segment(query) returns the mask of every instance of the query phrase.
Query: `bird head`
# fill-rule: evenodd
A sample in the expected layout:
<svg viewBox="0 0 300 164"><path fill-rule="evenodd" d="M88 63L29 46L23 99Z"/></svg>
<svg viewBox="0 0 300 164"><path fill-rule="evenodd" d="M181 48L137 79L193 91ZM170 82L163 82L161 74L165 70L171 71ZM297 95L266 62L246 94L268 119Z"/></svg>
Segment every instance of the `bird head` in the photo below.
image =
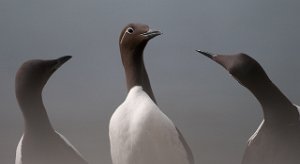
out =
<svg viewBox="0 0 300 164"><path fill-rule="evenodd" d="M17 92L28 94L42 91L43 87L44 87L48 80L55 71L67 61L72 57L70 56L64 56L57 59L51 60L30 60L23 63L17 72L16 77L16 84L15 82L16 88L16 92L19 93Z"/></svg>
<svg viewBox="0 0 300 164"><path fill-rule="evenodd" d="M243 53L236 54L230 55L225 55L217 54L217 55L202 51L198 50L196 51L200 53L211 59L225 68L239 83L247 87L248 87L255 84L258 85L261 80L269 80L269 79L265 72L259 63L254 59L247 55Z"/></svg>
<svg viewBox="0 0 300 164"><path fill-rule="evenodd" d="M155 30L151 30L148 25L135 23L130 23L123 29L120 35L119 42L120 50L123 51L143 51L143 50L146 45L148 41L157 36L163 34L159 31Z"/></svg>

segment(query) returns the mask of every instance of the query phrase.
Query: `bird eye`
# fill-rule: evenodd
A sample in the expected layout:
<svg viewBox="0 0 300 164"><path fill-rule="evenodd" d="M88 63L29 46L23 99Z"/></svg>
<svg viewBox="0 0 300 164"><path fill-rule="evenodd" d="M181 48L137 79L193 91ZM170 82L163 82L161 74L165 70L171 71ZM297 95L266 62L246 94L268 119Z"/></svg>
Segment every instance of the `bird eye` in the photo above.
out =
<svg viewBox="0 0 300 164"><path fill-rule="evenodd" d="M130 28L127 28L127 32L130 34L131 34L135 31L134 30L132 27L128 27Z"/></svg>

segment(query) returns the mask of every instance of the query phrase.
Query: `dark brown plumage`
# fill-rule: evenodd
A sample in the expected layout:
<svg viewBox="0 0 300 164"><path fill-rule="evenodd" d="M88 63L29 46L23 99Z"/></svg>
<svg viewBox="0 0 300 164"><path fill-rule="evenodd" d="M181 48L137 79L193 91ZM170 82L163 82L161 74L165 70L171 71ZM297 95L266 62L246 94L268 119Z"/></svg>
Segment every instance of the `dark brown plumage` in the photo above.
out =
<svg viewBox="0 0 300 164"><path fill-rule="evenodd" d="M20 107L24 117L25 126L24 133L18 145L16 155L16 164L87 164L87 163L73 146L60 134L54 130L50 122L42 100L42 91L49 78L58 68L71 58L71 56L65 56L60 58L52 60L31 60L24 63L19 69L16 75L16 80L15 84L16 92L16 96Z"/></svg>
<svg viewBox="0 0 300 164"><path fill-rule="evenodd" d="M202 51L198 51L224 67L240 84L249 89L261 104L264 116L264 120L263 121L257 130L249 140L243 159L242 164L298 164L300 161L300 132L299 107L291 103L288 99L276 86L269 78L264 70L258 62L246 54L224 55L215 55Z"/></svg>
<svg viewBox="0 0 300 164"><path fill-rule="evenodd" d="M147 25L141 24L137 24L131 23L126 26L122 31L120 35L119 41L119 45L120 49L122 62L125 70L128 92L134 85L139 85L143 87L143 88L152 99L152 100L156 102L150 83L146 69L144 64L143 55L143 51L149 40L159 35L161 35L161 31L152 31Z"/></svg>
<svg viewBox="0 0 300 164"><path fill-rule="evenodd" d="M194 164L193 156L190 149L181 134L173 123L158 107L152 90L147 72L144 64L143 55L143 51L149 40L161 34L160 32L151 30L147 25L141 24L135 24L131 23L122 30L119 40L120 51L123 65L124 67L128 92L127 96L123 103L115 110L110 120L109 131L110 141L112 160L114 164L124 164L133 163L150 164L154 163L159 164Z"/></svg>

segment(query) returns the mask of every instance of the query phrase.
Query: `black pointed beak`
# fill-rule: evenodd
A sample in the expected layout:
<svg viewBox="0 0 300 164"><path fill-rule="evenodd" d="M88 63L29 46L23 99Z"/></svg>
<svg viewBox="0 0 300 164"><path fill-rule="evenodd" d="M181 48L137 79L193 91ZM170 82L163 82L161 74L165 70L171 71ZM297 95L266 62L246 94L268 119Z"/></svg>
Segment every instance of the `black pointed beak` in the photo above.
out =
<svg viewBox="0 0 300 164"><path fill-rule="evenodd" d="M154 30L150 29L146 32L139 35L141 35L145 37L150 40L151 39L162 34L163 33L158 30Z"/></svg>
<svg viewBox="0 0 300 164"><path fill-rule="evenodd" d="M231 60L232 55L226 55L218 54L214 54L199 50L195 50L198 52L211 59L222 66L223 67L224 67L228 72L232 63L232 58Z"/></svg>
<svg viewBox="0 0 300 164"><path fill-rule="evenodd" d="M66 56L61 57L57 59L56 58L56 63L54 67L54 69L58 69L60 67L66 62L73 57L68 55Z"/></svg>
<svg viewBox="0 0 300 164"><path fill-rule="evenodd" d="M209 58L213 60L213 57L216 56L212 54L204 51L198 50L196 50L196 51Z"/></svg>

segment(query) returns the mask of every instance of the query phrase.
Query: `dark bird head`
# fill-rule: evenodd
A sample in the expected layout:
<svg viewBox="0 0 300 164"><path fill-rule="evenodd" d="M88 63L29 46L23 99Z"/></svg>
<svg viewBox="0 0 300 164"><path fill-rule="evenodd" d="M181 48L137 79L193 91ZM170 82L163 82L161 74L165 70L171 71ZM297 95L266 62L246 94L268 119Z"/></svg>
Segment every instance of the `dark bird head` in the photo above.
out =
<svg viewBox="0 0 300 164"><path fill-rule="evenodd" d="M265 80L269 81L269 79L265 72L259 63L254 59L247 55L242 53L231 55L216 55L206 52L198 50L196 51L200 53L211 59L225 68L238 82L246 87L250 87L253 85L259 85L261 80Z"/></svg>
<svg viewBox="0 0 300 164"><path fill-rule="evenodd" d="M274 85L265 72L259 63L254 59L247 55L242 53L233 55L216 55L198 50L196 51L204 55L223 66L239 83L249 89L255 96L262 106L263 110L265 123L274 125L277 127L284 125L290 125L299 123L299 114L297 109L281 91Z"/></svg>
<svg viewBox="0 0 300 164"><path fill-rule="evenodd" d="M157 36L163 34L159 31L153 30L150 29L148 25L142 24L130 23L132 24L128 24L122 31L120 35L119 42L120 50L124 52L128 52L143 51L148 41Z"/></svg>
<svg viewBox="0 0 300 164"><path fill-rule="evenodd" d="M55 71L67 61L72 57L70 56L64 56L57 59L51 60L30 60L22 64L22 65L17 72L15 81L16 91L17 95L21 95L41 92L48 80Z"/></svg>

